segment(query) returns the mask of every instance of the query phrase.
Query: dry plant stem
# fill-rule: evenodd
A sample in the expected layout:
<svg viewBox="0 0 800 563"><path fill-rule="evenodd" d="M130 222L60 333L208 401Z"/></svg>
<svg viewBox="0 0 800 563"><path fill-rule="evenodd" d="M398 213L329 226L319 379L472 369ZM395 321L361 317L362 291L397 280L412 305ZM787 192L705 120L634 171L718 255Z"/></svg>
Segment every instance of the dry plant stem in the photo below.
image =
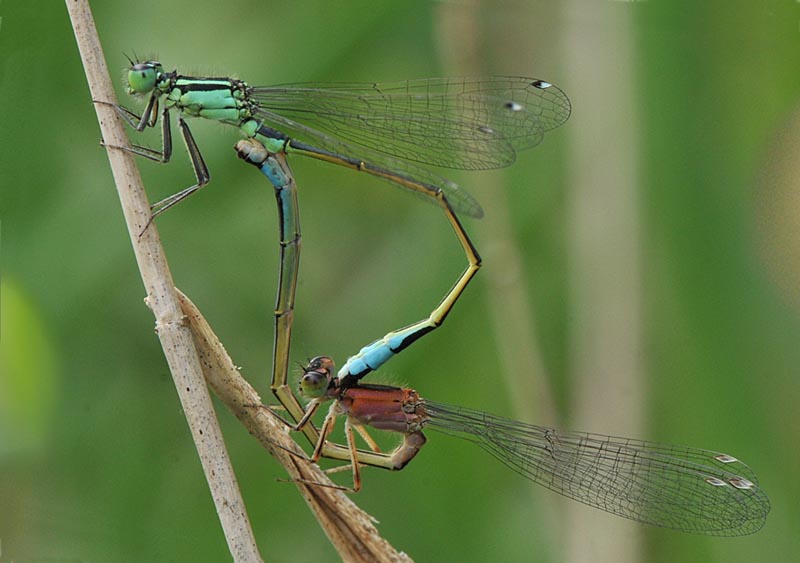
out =
<svg viewBox="0 0 800 563"><path fill-rule="evenodd" d="M133 157L127 152L117 149L108 149L108 155L135 255L147 295L147 303L155 315L157 331L193 438L199 455L230 551L235 561L261 561L243 502L212 405L190 329L183 317L155 224L142 232L150 216L150 208ZM66 2L89 85L92 99L115 103L114 92L87 0L67 0ZM103 138L107 145L129 146L122 123L111 106L95 104Z"/></svg>
<svg viewBox="0 0 800 563"><path fill-rule="evenodd" d="M199 311L187 297L178 291L184 314L194 334L206 378L215 393L248 430L285 468L315 515L321 526L344 561L353 562L411 562L410 558L403 553L398 553L378 532L373 523L374 519L355 505L345 493L329 487L335 486L317 464L310 462L304 453L288 434L288 427L265 408L260 408L261 400L254 388L241 376L223 346Z"/></svg>

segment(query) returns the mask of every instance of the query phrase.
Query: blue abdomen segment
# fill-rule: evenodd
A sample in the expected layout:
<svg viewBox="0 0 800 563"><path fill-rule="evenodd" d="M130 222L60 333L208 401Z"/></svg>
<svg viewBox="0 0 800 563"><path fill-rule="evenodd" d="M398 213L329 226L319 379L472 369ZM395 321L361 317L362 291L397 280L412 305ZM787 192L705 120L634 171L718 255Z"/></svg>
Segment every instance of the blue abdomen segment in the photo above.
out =
<svg viewBox="0 0 800 563"><path fill-rule="evenodd" d="M265 175L274 187L279 190L288 185L290 180L278 164L278 163L271 159L265 162L260 168L261 172ZM282 210L286 213L286 203L282 201Z"/></svg>
<svg viewBox="0 0 800 563"><path fill-rule="evenodd" d="M337 374L338 378L345 381L357 381L372 371L376 370L392 357L421 337L435 328L430 322L426 320L392 332L362 348L356 355L350 357Z"/></svg>

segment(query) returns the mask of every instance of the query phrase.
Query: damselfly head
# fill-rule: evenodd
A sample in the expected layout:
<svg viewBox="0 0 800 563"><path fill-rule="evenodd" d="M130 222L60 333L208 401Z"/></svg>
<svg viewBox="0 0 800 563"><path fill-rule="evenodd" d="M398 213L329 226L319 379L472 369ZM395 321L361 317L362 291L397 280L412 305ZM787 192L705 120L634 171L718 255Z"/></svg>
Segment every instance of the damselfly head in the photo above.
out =
<svg viewBox="0 0 800 563"><path fill-rule="evenodd" d="M334 365L331 358L323 356L319 356L312 359L307 366L303 368L303 374L300 379L299 384L299 390L302 395L307 398L312 399L323 397L330 386L333 377Z"/></svg>
<svg viewBox="0 0 800 563"><path fill-rule="evenodd" d="M153 91L159 78L163 73L163 68L160 62L154 61L146 61L142 62L134 62L128 71L127 76L128 93L132 95L146 95Z"/></svg>

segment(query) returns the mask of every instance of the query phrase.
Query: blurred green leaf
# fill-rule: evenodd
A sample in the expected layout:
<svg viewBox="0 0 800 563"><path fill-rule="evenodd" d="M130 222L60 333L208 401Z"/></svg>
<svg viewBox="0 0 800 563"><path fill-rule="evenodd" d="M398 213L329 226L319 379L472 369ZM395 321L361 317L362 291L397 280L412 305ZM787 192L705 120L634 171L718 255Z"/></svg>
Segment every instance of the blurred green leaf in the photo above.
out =
<svg viewBox="0 0 800 563"><path fill-rule="evenodd" d="M57 364L57 354L41 311L31 299L31 295L23 290L14 280L6 276L0 285L0 376L0 456L7 458L13 456L39 454L46 447L53 422L58 391Z"/></svg>

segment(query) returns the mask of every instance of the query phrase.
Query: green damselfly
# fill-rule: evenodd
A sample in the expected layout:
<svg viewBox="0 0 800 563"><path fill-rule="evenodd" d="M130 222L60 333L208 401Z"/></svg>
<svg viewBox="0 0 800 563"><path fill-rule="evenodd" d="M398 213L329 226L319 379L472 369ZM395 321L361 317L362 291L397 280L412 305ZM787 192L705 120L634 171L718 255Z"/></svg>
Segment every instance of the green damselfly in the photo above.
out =
<svg viewBox="0 0 800 563"><path fill-rule="evenodd" d="M162 150L134 146L131 151L156 161L168 162L172 153L170 114L174 109L198 182L154 205L155 214L165 210L208 183L211 176L184 117L200 117L237 127L246 136L258 139L271 153L284 152L307 156L358 170L384 179L435 201L443 191L454 211L474 217L482 216L481 205L454 183L422 168L419 163L449 168L473 170L500 168L514 163L517 152L538 145L546 132L558 127L568 119L571 109L569 99L559 88L544 80L519 77L470 77L415 80L387 83L300 83L256 88L236 78L193 77L165 71L158 61L132 62L127 74L128 93L149 99L141 116L120 106L117 110L138 132L157 124L161 103Z"/></svg>

